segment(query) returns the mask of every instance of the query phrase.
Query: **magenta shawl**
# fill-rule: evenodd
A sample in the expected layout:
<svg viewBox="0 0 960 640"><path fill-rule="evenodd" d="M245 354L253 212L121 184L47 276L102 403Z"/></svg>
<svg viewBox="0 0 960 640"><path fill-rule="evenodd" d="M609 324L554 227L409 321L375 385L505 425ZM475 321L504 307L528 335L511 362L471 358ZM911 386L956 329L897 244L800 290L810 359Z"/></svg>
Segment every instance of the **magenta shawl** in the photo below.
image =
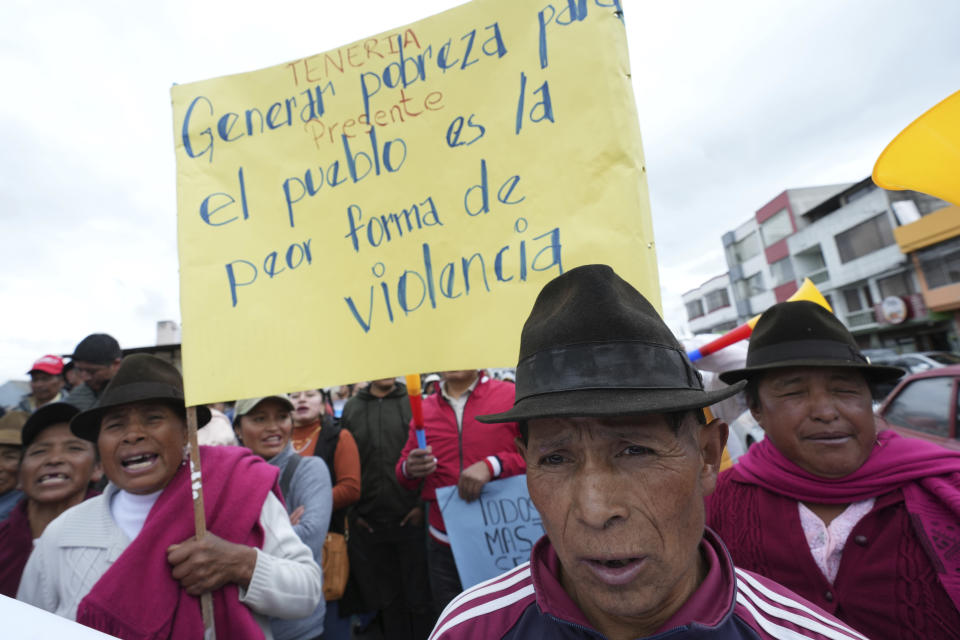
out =
<svg viewBox="0 0 960 640"><path fill-rule="evenodd" d="M25 495L17 504L8 517L0 523L0 594L11 598L15 598L26 562L33 548L33 538L27 513L27 505L28 499Z"/></svg>
<svg viewBox="0 0 960 640"><path fill-rule="evenodd" d="M25 495L17 504L6 520L0 522L0 594L16 599L17 591L28 559L33 549L33 538L28 515L28 499ZM88 489L83 500L99 495L98 491Z"/></svg>
<svg viewBox="0 0 960 640"><path fill-rule="evenodd" d="M195 533L188 464L177 471L152 508L140 533L94 586L78 607L77 622L127 640L153 640L171 638L203 638L204 631L199 598L188 595L172 577L166 551L168 547L192 537ZM262 506L271 489L279 497L277 483L278 469L240 447L200 447L207 529L225 540L260 548L265 536L258 522ZM223 638L263 638L263 634L251 611L240 602L237 584L228 584L212 594L217 635Z"/></svg>
<svg viewBox="0 0 960 640"><path fill-rule="evenodd" d="M856 471L844 477L835 479L821 478L802 469L787 458L767 439L751 447L746 455L742 456L734 467L739 480L800 501L816 503L850 503L882 495L899 489L903 491L906 508L942 585L960 611L960 452L954 452L922 439L901 437L891 430L879 432L877 443L866 462Z"/></svg>

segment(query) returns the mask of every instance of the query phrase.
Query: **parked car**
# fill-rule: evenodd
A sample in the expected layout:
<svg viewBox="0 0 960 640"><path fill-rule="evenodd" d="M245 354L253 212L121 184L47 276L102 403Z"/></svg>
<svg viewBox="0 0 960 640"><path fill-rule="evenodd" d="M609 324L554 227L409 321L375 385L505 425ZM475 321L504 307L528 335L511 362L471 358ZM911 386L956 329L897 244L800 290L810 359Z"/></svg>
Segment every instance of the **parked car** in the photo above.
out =
<svg viewBox="0 0 960 640"><path fill-rule="evenodd" d="M898 357L899 355L895 350L888 348L868 348L861 350L862 355L868 358L869 361L874 364L880 364L881 362L886 362L890 359Z"/></svg>
<svg viewBox="0 0 960 640"><path fill-rule="evenodd" d="M907 375L951 365L960 364L960 354L944 351L926 351L901 354L877 354L869 357L871 363L899 367L905 370ZM879 406L890 393L896 385L897 381L875 384L873 388L875 405Z"/></svg>
<svg viewBox="0 0 960 640"><path fill-rule="evenodd" d="M926 351L902 354L892 357L887 356L870 359L876 364L882 364L900 367L906 369L908 373L917 373L935 368L960 364L960 355L946 351Z"/></svg>
<svg viewBox="0 0 960 640"><path fill-rule="evenodd" d="M747 452L750 447L764 438L765 434L763 430L753 417L748 409L729 424L729 433L727 443L727 450L732 460L736 461L740 456Z"/></svg>
<svg viewBox="0 0 960 640"><path fill-rule="evenodd" d="M879 428L890 428L906 436L922 438L935 442L949 448L960 451L960 399L957 394L960 383L960 364L934 368L908 376L900 381L883 402L878 412Z"/></svg>

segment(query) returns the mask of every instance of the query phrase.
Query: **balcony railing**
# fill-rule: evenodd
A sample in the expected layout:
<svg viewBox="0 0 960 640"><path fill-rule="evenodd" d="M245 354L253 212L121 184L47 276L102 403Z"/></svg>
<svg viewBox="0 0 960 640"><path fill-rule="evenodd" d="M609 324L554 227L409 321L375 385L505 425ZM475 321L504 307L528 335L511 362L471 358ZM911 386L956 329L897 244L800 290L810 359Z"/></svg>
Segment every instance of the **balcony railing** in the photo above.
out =
<svg viewBox="0 0 960 640"><path fill-rule="evenodd" d="M868 325L875 324L876 320L874 312L871 308L867 310L851 313L846 315L846 323L851 329Z"/></svg>
<svg viewBox="0 0 960 640"><path fill-rule="evenodd" d="M828 269L822 269L805 275L800 278L801 280L805 277L810 279L814 284L821 284L829 280L830 277Z"/></svg>

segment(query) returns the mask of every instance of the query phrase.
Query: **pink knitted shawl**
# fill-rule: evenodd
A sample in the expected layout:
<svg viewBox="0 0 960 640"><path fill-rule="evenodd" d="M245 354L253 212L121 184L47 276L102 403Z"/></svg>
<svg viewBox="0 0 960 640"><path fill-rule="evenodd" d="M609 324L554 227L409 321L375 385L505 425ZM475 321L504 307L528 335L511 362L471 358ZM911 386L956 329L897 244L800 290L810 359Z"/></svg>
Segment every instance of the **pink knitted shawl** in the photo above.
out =
<svg viewBox="0 0 960 640"><path fill-rule="evenodd" d="M131 640L202 638L204 631L199 598L188 595L172 577L166 551L169 546L191 538L195 533L188 465L183 465L167 485L152 508L140 533L94 586L79 605L77 619L80 623L118 637ZM204 501L208 530L226 540L260 548L263 543L264 536L259 519L263 503L271 490L280 497L277 483L278 469L240 447L201 447ZM251 611L240 602L237 584L228 584L212 594L217 635L223 638L264 638L263 634Z"/></svg>
<svg viewBox="0 0 960 640"><path fill-rule="evenodd" d="M933 443L920 439L902 437L890 430L879 432L877 443L866 462L856 471L842 478L828 479L807 472L788 459L767 439L753 446L734 466L737 480L762 487L774 493L805 502L822 503L851 503L902 489L906 507L918 536L935 568L940 582L956 606L960 610L960 452L954 452Z"/></svg>

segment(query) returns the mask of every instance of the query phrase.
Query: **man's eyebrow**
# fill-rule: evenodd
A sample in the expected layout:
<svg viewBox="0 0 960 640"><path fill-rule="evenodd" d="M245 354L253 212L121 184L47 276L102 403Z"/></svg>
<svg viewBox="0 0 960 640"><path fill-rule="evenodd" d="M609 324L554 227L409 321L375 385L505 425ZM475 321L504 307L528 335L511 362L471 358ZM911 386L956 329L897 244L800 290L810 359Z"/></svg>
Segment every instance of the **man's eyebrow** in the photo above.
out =
<svg viewBox="0 0 960 640"><path fill-rule="evenodd" d="M860 374L856 372L842 371L838 371L830 374L830 380L834 381L851 382L855 381Z"/></svg>
<svg viewBox="0 0 960 640"><path fill-rule="evenodd" d="M801 375L796 375L777 379L772 382L772 386L779 387L805 382L805 377Z"/></svg>
<svg viewBox="0 0 960 640"><path fill-rule="evenodd" d="M640 428L636 428L632 429L622 429L609 432L608 437L612 439L631 440L635 440L641 438L649 437L651 433L650 429Z"/></svg>
<svg viewBox="0 0 960 640"><path fill-rule="evenodd" d="M572 438L569 434L563 434L554 437L545 439L544 441L538 444L537 449L539 451L558 448L564 446L570 442Z"/></svg>
<svg viewBox="0 0 960 640"><path fill-rule="evenodd" d="M133 411L133 407L125 407L123 408L111 409L104 414L102 419L106 419L114 417L120 417L125 416L129 414Z"/></svg>

